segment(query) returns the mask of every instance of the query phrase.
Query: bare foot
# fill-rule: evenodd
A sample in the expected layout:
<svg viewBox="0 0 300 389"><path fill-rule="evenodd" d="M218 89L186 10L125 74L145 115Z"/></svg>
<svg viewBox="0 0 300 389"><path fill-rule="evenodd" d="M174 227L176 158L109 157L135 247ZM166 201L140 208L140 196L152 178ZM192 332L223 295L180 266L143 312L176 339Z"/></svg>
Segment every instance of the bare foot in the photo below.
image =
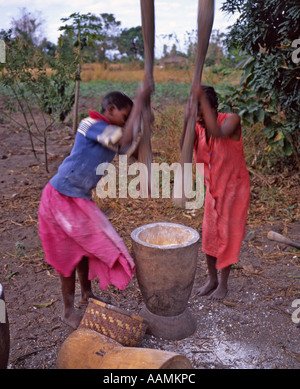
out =
<svg viewBox="0 0 300 389"><path fill-rule="evenodd" d="M81 321L82 317L74 310L73 310L68 314L66 314L63 312L61 319L64 323L70 326L74 329L76 330L78 327Z"/></svg>
<svg viewBox="0 0 300 389"><path fill-rule="evenodd" d="M228 291L228 289L224 286L220 284L219 285L215 291L207 298L214 301L220 301L224 299Z"/></svg>
<svg viewBox="0 0 300 389"><path fill-rule="evenodd" d="M203 287L199 288L196 292L197 295L202 296L209 294L212 290L216 289L218 285L218 283L217 281L213 282L214 281L209 280Z"/></svg>

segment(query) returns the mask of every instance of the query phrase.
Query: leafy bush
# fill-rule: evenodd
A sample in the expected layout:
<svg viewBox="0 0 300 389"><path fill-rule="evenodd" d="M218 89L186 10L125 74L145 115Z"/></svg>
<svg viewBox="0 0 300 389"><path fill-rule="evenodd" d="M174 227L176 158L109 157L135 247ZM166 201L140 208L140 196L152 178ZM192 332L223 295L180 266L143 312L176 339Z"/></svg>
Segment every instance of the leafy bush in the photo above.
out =
<svg viewBox="0 0 300 389"><path fill-rule="evenodd" d="M223 10L230 12L239 12L240 16L231 29L227 37L228 48L238 48L249 57L243 65L244 74L239 88L235 90L231 100L231 104L240 106L240 112L244 120L254 123L261 120L264 125L263 134L268 142L268 152L278 152L278 157L282 158L291 157L288 161L294 161L300 169L299 153L300 149L299 129L300 113L300 88L299 65L293 62L292 58L293 46L293 41L299 37L300 3L296 0L287 0L283 2L276 0L267 0L263 2L258 2L254 0L229 0L223 3Z"/></svg>
<svg viewBox="0 0 300 389"><path fill-rule="evenodd" d="M10 120L15 121L18 126L28 132L33 153L37 157L35 149L35 140L42 143L44 147L44 152L46 169L48 172L47 147L47 136L50 129L58 120L62 120L71 109L74 101L74 91L68 86L72 76L66 63L62 64L58 58L53 61L50 70L50 75L48 75L47 68L49 68L48 59L43 52L20 37L12 37L11 31L1 31L0 36L5 42L6 46L6 63L0 65L1 77L1 85L6 97L3 101L3 108L0 113L2 120ZM23 121L16 121L11 114L17 110L22 113ZM38 123L36 109L40 110L43 120Z"/></svg>

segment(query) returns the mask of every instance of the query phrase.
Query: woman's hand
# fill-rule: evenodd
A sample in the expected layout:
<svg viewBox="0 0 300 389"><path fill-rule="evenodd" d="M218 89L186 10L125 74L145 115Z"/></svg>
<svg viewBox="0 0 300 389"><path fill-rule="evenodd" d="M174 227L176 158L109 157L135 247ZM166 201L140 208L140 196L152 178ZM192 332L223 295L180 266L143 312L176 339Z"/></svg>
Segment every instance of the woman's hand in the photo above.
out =
<svg viewBox="0 0 300 389"><path fill-rule="evenodd" d="M143 83L141 83L138 89L138 92L135 100L137 104L140 100L145 101L150 98L150 97L154 90L154 86L153 81L150 77L146 75L144 79Z"/></svg>
<svg viewBox="0 0 300 389"><path fill-rule="evenodd" d="M191 87L191 93L190 91L191 96L193 96L199 103L203 97L203 96L205 93L201 84L197 84L193 83Z"/></svg>

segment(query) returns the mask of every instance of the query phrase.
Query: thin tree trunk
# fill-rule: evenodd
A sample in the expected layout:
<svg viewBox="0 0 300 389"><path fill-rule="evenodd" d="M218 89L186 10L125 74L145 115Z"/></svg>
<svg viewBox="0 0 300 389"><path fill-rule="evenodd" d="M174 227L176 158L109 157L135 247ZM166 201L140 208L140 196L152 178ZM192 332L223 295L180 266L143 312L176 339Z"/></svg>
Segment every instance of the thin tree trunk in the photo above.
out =
<svg viewBox="0 0 300 389"><path fill-rule="evenodd" d="M74 103L73 120L73 130L74 134L76 133L78 126L78 112L79 100L80 84L81 66L80 62L81 58L81 41L80 26L79 24L78 31L78 40L79 44L78 49L78 64L76 73L75 78L75 99Z"/></svg>
<svg viewBox="0 0 300 389"><path fill-rule="evenodd" d="M80 77L80 65L78 65L79 69L77 72L76 79L75 84L75 98L74 102L73 121L73 132L76 133L78 126L78 111L79 99L80 85L80 81L77 77ZM79 73L79 76L78 75Z"/></svg>

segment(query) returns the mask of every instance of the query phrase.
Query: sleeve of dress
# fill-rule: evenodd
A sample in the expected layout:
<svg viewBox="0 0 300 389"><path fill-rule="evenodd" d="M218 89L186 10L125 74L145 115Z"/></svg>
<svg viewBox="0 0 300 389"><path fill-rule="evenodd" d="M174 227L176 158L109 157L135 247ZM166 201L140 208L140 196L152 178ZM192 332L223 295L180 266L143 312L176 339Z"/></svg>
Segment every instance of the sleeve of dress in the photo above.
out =
<svg viewBox="0 0 300 389"><path fill-rule="evenodd" d="M117 143L122 136L122 128L114 125L107 125L103 126L102 122L100 126L98 123L90 127L86 134L86 137L101 144L102 145L116 152L118 151L118 147Z"/></svg>

